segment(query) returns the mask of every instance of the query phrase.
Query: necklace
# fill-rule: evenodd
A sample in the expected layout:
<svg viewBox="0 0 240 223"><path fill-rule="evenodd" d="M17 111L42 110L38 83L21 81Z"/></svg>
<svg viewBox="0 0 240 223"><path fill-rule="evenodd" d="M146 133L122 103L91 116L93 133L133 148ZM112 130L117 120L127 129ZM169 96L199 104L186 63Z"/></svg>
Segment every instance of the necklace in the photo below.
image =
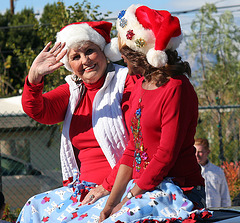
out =
<svg viewBox="0 0 240 223"><path fill-rule="evenodd" d="M147 90L142 88L143 92L140 96L139 101L140 104L142 101L142 99L146 91Z"/></svg>
<svg viewBox="0 0 240 223"><path fill-rule="evenodd" d="M150 82L148 82L145 87L144 89L142 85L141 91L142 89L143 91L143 92L140 97L139 99L139 103L143 102L142 101L143 95L145 94L146 90L153 90L149 88L151 87L150 86L154 84L156 84L152 81Z"/></svg>
<svg viewBox="0 0 240 223"><path fill-rule="evenodd" d="M147 90L152 90L151 85L155 84L154 83L153 81L147 83L146 81L144 82L143 83L141 89L141 94L140 95L138 107L141 109L144 107L142 106L141 105L142 99ZM143 84L145 84L144 86L143 88Z"/></svg>

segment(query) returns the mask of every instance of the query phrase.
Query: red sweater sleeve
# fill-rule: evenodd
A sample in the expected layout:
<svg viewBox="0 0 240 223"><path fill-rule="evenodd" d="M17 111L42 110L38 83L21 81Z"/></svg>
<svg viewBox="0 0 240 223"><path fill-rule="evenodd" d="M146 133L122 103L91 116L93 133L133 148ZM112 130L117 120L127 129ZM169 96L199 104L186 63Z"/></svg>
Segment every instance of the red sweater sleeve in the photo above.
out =
<svg viewBox="0 0 240 223"><path fill-rule="evenodd" d="M45 124L55 124L63 121L64 119L68 104L70 95L69 88L69 84L64 84L60 86L55 89L44 94L42 94L44 84L43 82L36 85L29 83L27 76L26 78L24 88L22 96L22 104L24 112L30 117L36 121Z"/></svg>

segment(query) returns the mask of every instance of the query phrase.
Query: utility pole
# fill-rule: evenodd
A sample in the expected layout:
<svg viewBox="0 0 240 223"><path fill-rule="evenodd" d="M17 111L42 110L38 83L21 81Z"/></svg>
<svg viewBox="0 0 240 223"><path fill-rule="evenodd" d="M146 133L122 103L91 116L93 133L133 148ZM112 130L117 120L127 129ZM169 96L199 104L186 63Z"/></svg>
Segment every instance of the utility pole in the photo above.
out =
<svg viewBox="0 0 240 223"><path fill-rule="evenodd" d="M11 13L13 16L14 12L14 0L10 0L10 5Z"/></svg>

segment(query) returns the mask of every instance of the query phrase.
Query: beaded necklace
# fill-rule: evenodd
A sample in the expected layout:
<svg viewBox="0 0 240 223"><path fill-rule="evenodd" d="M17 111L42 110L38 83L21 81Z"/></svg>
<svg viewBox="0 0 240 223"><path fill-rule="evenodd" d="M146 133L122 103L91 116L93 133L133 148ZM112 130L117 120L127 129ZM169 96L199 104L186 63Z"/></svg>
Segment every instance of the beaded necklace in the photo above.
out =
<svg viewBox="0 0 240 223"><path fill-rule="evenodd" d="M140 97L139 99L138 106L135 113L134 117L131 120L131 129L135 146L135 151L134 155L135 159L135 167L137 172L139 172L141 168L141 164L143 161L143 169L145 169L149 163L148 159L148 155L145 148L144 149L142 134L142 130L140 121L141 119L142 111L144 107L141 103L146 90L142 88L144 91Z"/></svg>

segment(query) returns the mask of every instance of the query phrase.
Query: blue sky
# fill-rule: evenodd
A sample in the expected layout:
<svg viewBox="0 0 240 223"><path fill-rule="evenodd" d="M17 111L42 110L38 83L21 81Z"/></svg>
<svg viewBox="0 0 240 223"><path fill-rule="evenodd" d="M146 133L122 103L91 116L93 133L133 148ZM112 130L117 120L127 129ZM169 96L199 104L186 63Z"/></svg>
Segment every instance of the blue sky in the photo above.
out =
<svg viewBox="0 0 240 223"><path fill-rule="evenodd" d="M218 7L231 6L240 5L240 0L178 0L137 0L139 1L134 0L87 0L93 6L100 5L98 11L104 13L108 11L112 11L111 18L116 18L119 12L124 9L128 8L132 4L140 4L145 5L151 8L161 10L167 10L171 12L185 11L189 10L198 9L206 3L214 3ZM15 12L18 12L25 8L33 8L35 13L41 13L45 5L49 3L51 4L59 0L15 0ZM182 30L184 35L189 33L191 23L195 16L195 12L190 13L184 13L177 15L180 20ZM232 11L235 19L235 23L240 26L240 6L227 9ZM0 0L0 13L4 13L6 9L10 9L10 0ZM185 51L185 45L181 44L178 50L183 57L187 57L186 60L190 62L191 66L194 66L194 59L189 57L187 55L183 55ZM67 6L73 5L79 1L75 0L60 0ZM219 9L220 14L225 9L221 10Z"/></svg>
<svg viewBox="0 0 240 223"><path fill-rule="evenodd" d="M179 11L188 10L199 8L206 3L215 3L219 7L225 6L240 5L240 1L238 0L180 0L137 0L139 1L133 0L92 0L88 0L93 6L100 5L99 11L102 12L111 11L114 18L117 16L119 11L128 7L132 4L142 4L147 6L151 8L162 10L167 10L171 12ZM44 7L48 3L53 3L58 1L56 0L15 0L14 4L15 6L15 12L21 11L24 8L33 8L36 14L37 12L41 13ZM188 13L179 15L178 16L181 22L182 30L188 30L190 26L191 22L194 17L194 13ZM0 11L2 14L5 10L10 8L10 0L0 0L1 4L0 5ZM240 23L240 7L235 8L230 8L233 12L236 20L239 25ZM62 0L66 6L72 5L80 1L72 0Z"/></svg>
<svg viewBox="0 0 240 223"><path fill-rule="evenodd" d="M159 9L165 9L171 11L186 10L198 8L207 2L210 3L214 3L218 6L233 5L238 5L240 4L239 0L200 0L194 1L184 0L178 1L180 0L144 0L146 1L140 0L137 1L133 0L121 0L117 4L115 0L87 0L94 5L100 5L100 9L103 11L108 10L114 12L118 12L119 10L127 8L130 4L143 4L152 8ZM58 1L54 0L15 0L15 11L19 11L25 7L33 7L37 11L41 11L44 6L48 3L53 3ZM10 8L10 0L1 0L0 11L4 11L6 8ZM72 0L60 0L68 6L80 1Z"/></svg>

